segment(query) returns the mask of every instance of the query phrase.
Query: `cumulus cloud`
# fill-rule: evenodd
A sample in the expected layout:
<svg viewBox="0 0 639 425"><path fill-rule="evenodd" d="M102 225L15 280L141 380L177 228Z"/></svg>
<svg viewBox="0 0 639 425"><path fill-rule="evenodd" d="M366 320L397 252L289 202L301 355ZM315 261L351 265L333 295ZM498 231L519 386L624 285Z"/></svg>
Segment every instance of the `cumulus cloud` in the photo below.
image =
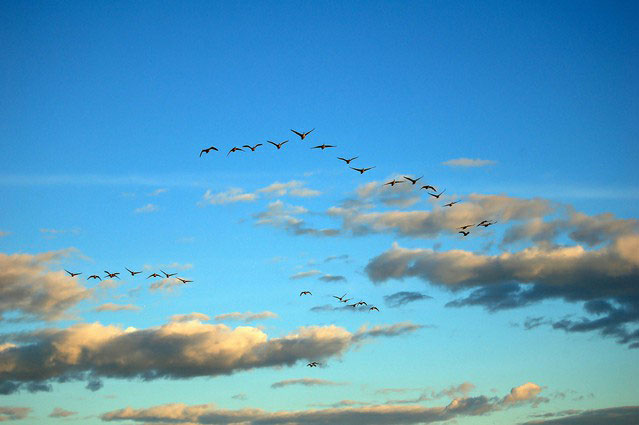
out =
<svg viewBox="0 0 639 425"><path fill-rule="evenodd" d="M390 295L384 296L384 298L386 305L392 308L396 308L412 302L427 299L433 299L429 296L419 292L409 291L401 291Z"/></svg>
<svg viewBox="0 0 639 425"><path fill-rule="evenodd" d="M53 409L53 411L47 416L54 418L62 418L71 416L77 414L77 412L67 410L57 407Z"/></svg>
<svg viewBox="0 0 639 425"><path fill-rule="evenodd" d="M520 425L598 425L602 424L611 425L634 425L639 423L639 406L625 406L617 407L588 410L573 414L564 415L560 418L537 420L526 422Z"/></svg>
<svg viewBox="0 0 639 425"><path fill-rule="evenodd" d="M391 206L403 208L412 206L420 201L420 194L415 190L416 186L414 186L407 181L398 185L391 187L384 184L390 180L405 181L404 177L397 174L384 181L372 181L358 187L356 190L357 200L365 204L373 202L379 202L387 206Z"/></svg>
<svg viewBox="0 0 639 425"><path fill-rule="evenodd" d="M251 202L257 200L258 195L254 193L247 193L239 188L231 188L226 191L217 193L213 193L211 190L207 190L204 194L198 205L203 206L208 204L215 205L222 205L240 202Z"/></svg>
<svg viewBox="0 0 639 425"><path fill-rule="evenodd" d="M293 180L285 183L276 182L266 187L259 189L257 192L272 195L283 196L287 195L295 197L312 197L319 196L322 192L304 187L306 183L299 181Z"/></svg>
<svg viewBox="0 0 639 425"><path fill-rule="evenodd" d="M106 312L127 311L135 311L140 310L140 307L136 306L132 304L121 305L113 303L106 303L102 305L95 308L94 311L99 312L103 312L108 311Z"/></svg>
<svg viewBox="0 0 639 425"><path fill-rule="evenodd" d="M495 165L497 161L480 159L462 158L456 158L458 159L453 159L443 162L442 164L447 166L454 167L479 167Z"/></svg>
<svg viewBox="0 0 639 425"><path fill-rule="evenodd" d="M320 196L321 192L305 187L305 183L301 181L294 180L287 182L276 182L252 192L246 192L240 188L231 188L223 192L214 193L208 189L204 194L198 205L203 206L208 204L217 205L221 205L240 202L253 202L260 198L260 195L273 196L310 197Z"/></svg>
<svg viewBox="0 0 639 425"><path fill-rule="evenodd" d="M0 407L0 422L4 421L8 421L24 419L28 416L32 409L24 407Z"/></svg>
<svg viewBox="0 0 639 425"><path fill-rule="evenodd" d="M222 324L205 324L195 321L169 323L158 327L141 329L106 326L96 322L77 324L65 329L49 329L1 335L0 340L5 341L0 352L0 392L8 394L30 385L45 385L51 381L87 380L89 390L101 387L100 378L116 378L152 380L161 378L182 379L200 376L217 376L260 367L290 366L299 361L322 361L328 358L341 355L353 346L371 338L404 334L418 328L410 323L376 326L370 329L364 328L355 333L334 325L302 327L282 337L270 338L259 328L243 326L234 329Z"/></svg>
<svg viewBox="0 0 639 425"><path fill-rule="evenodd" d="M151 213L156 211L159 209L157 205L150 203L147 204L134 210L134 213L138 214L142 214Z"/></svg>
<svg viewBox="0 0 639 425"><path fill-rule="evenodd" d="M250 322L254 321L267 319L278 318L279 316L275 313L269 311L265 311L257 313L249 312L240 313L242 312L235 312L223 314L215 316L215 320L220 321L237 321Z"/></svg>
<svg viewBox="0 0 639 425"><path fill-rule="evenodd" d="M346 385L346 383L336 382L327 380L312 378L302 378L298 379L294 379L279 381L272 384L271 387L275 389L293 385L312 386L341 386Z"/></svg>
<svg viewBox="0 0 639 425"><path fill-rule="evenodd" d="M81 301L90 297L91 291L79 284L77 279L73 279L63 271L50 271L49 267L56 264L64 258L76 251L72 249L53 251L35 255L25 254L15 254L9 255L0 253L0 320L3 320L3 315L10 313L18 314L18 318L12 320L30 320L34 319L50 321L70 317L66 311Z"/></svg>
<svg viewBox="0 0 639 425"><path fill-rule="evenodd" d="M307 226L304 220L298 217L309 212L305 207L284 204L282 201L278 200L268 204L267 209L254 215L256 225L266 225L282 229L294 235L329 236L335 236L339 234L339 230L335 229L318 229Z"/></svg>

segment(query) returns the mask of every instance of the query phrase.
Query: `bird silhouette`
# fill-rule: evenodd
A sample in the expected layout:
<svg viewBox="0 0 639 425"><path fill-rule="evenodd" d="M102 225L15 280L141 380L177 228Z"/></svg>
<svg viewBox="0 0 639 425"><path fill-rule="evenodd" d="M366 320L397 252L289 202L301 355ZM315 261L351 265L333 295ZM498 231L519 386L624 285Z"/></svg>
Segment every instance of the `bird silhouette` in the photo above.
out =
<svg viewBox="0 0 639 425"><path fill-rule="evenodd" d="M219 151L218 150L216 147L212 146L211 147L204 149L202 149L199 156L201 157L203 153L204 153L208 154L211 150Z"/></svg>
<svg viewBox="0 0 639 425"><path fill-rule="evenodd" d="M484 222L483 222L479 224L478 225L478 226L482 226L485 227L485 228L494 224L498 222L496 221L494 222L486 221Z"/></svg>
<svg viewBox="0 0 639 425"><path fill-rule="evenodd" d="M327 148L333 148L337 146L331 145L322 144L322 145L315 146L310 149L321 149L323 150Z"/></svg>
<svg viewBox="0 0 639 425"><path fill-rule="evenodd" d="M439 198L446 190L445 188L443 191L438 194L437 193L433 194L434 193L429 193L429 195L430 195L438 199L439 199Z"/></svg>
<svg viewBox="0 0 639 425"><path fill-rule="evenodd" d="M355 304L359 305L367 305L367 303L363 301L361 301Z"/></svg>
<svg viewBox="0 0 639 425"><path fill-rule="evenodd" d="M458 227L457 229L465 230L470 227L472 227L475 225L473 224L468 224L470 225L466 225Z"/></svg>
<svg viewBox="0 0 639 425"><path fill-rule="evenodd" d="M442 205L445 207L451 207L455 204L460 202L459 200L457 201L451 202L447 204Z"/></svg>
<svg viewBox="0 0 639 425"><path fill-rule="evenodd" d="M463 231L457 232L463 235L463 237L464 237L468 236L470 232L469 231L465 231L461 230Z"/></svg>
<svg viewBox="0 0 639 425"><path fill-rule="evenodd" d="M248 148L252 151L255 151L257 147L262 146L262 145L263 144L259 143L253 146L248 145L244 145L242 146Z"/></svg>
<svg viewBox="0 0 639 425"><path fill-rule="evenodd" d="M346 299L340 300L341 302L346 303L351 300L353 299L351 298Z"/></svg>
<svg viewBox="0 0 639 425"><path fill-rule="evenodd" d="M73 273L65 269L64 270L72 277L74 277L83 273L79 272L81 273Z"/></svg>
<svg viewBox="0 0 639 425"><path fill-rule="evenodd" d="M373 306L369 308L369 311L371 311L375 310L379 312L379 309L377 307Z"/></svg>
<svg viewBox="0 0 639 425"><path fill-rule="evenodd" d="M398 181L394 179L393 180L384 184L384 186L387 185L394 186L395 184L399 184L405 182L403 181Z"/></svg>
<svg viewBox="0 0 639 425"><path fill-rule="evenodd" d="M120 274L119 272L113 273L111 273L105 270L105 273L108 275L104 277L107 277L111 279L116 278L120 279L118 275Z"/></svg>
<svg viewBox="0 0 639 425"><path fill-rule="evenodd" d="M244 152L244 150L240 148L236 147L232 147L234 148L231 148L227 154L227 156L231 153L233 152L240 151Z"/></svg>
<svg viewBox="0 0 639 425"><path fill-rule="evenodd" d="M100 276L96 275L92 275L87 278L88 279L97 279L102 280Z"/></svg>
<svg viewBox="0 0 639 425"><path fill-rule="evenodd" d="M309 367L316 367L320 364L319 363L314 361L309 363L306 365Z"/></svg>
<svg viewBox="0 0 639 425"><path fill-rule="evenodd" d="M134 275L139 274L143 272L141 271L133 271L125 267L126 270L130 273L131 273L131 276L136 276Z"/></svg>
<svg viewBox="0 0 639 425"><path fill-rule="evenodd" d="M288 142L288 140L286 140L280 143L276 143L271 141L266 141L269 143L275 146L278 150L281 149L282 145Z"/></svg>
<svg viewBox="0 0 639 425"><path fill-rule="evenodd" d="M422 176L416 179L413 179L409 177L405 176L403 176L406 180L411 182L414 185L421 179L424 177Z"/></svg>
<svg viewBox="0 0 639 425"><path fill-rule="evenodd" d="M348 304L349 307L351 307L355 308L358 304L356 303L352 304Z"/></svg>
<svg viewBox="0 0 639 425"><path fill-rule="evenodd" d="M301 138L301 140L304 140L306 136L308 136L313 130L314 132L314 127L313 129L307 132L303 133L301 133L292 129L290 130Z"/></svg>
<svg viewBox="0 0 639 425"><path fill-rule="evenodd" d="M342 299L347 295L346 293L340 297L334 296L332 296L340 301L344 300Z"/></svg>
<svg viewBox="0 0 639 425"><path fill-rule="evenodd" d="M360 168L348 167L359 172L362 174L367 171L372 169L376 167L374 166L372 167L364 168Z"/></svg>
<svg viewBox="0 0 639 425"><path fill-rule="evenodd" d="M348 159L340 157L338 157L336 158L343 161L347 164L350 164L350 162L358 158L358 156Z"/></svg>
<svg viewBox="0 0 639 425"><path fill-rule="evenodd" d="M147 279L153 277L162 277L162 276L154 272L154 273L148 276Z"/></svg>
<svg viewBox="0 0 639 425"><path fill-rule="evenodd" d="M177 277L175 278L180 281L184 284L193 282L192 280L188 280Z"/></svg>
<svg viewBox="0 0 639 425"><path fill-rule="evenodd" d="M176 275L178 273L175 273L169 274L165 272L160 269L160 271L167 277L165 278L169 278Z"/></svg>
<svg viewBox="0 0 639 425"><path fill-rule="evenodd" d="M435 192L437 191L435 187L430 185L423 185L421 188L421 189L432 190Z"/></svg>
<svg viewBox="0 0 639 425"><path fill-rule="evenodd" d="M313 294L309 291L303 291L301 292L300 292L299 296L306 295L311 295Z"/></svg>

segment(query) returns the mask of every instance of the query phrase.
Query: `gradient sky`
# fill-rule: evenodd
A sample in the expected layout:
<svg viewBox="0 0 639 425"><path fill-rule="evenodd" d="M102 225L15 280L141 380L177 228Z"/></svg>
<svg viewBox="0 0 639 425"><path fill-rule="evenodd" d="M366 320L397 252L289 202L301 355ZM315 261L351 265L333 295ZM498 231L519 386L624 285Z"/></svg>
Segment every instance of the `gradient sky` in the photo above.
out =
<svg viewBox="0 0 639 425"><path fill-rule="evenodd" d="M20 423L198 423L401 424L585 423L588 417L613 425L639 422L639 171L639 26L637 2L190 2L1 2L0 13L0 419ZM407 182L391 188L382 183L410 175L447 192L437 201ZM380 312L333 310L344 306L331 296L345 294L379 307ZM289 139L280 151L269 145L227 155L230 147ZM497 224L462 237L455 227L495 219ZM146 276L161 269L193 281L187 285ZM357 157L352 167L376 167L361 176L335 157ZM86 280L106 270L120 272L122 280ZM289 129L314 130L303 142ZM213 145L220 149L198 158L201 149ZM338 146L332 149L309 149L323 143ZM144 272L128 277L125 267ZM83 272L73 279L64 270ZM315 359L322 367L305 367Z"/></svg>

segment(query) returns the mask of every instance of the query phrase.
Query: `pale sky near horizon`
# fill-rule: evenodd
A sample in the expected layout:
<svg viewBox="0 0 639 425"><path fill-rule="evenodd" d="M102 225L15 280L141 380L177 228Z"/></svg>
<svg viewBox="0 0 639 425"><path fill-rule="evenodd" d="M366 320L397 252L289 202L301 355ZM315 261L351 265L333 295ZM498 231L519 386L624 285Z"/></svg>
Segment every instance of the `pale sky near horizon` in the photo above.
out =
<svg viewBox="0 0 639 425"><path fill-rule="evenodd" d="M624 425L639 423L639 173L636 166L639 155L639 8L636 2L205 2L176 3L3 2L0 9L0 423L153 424L573 424L600 423ZM193 282L147 277L162 270ZM254 151L228 153L233 146L264 144ZM336 157L353 158L350 167L375 167L361 175ZM435 200L422 186L432 185L445 194ZM289 130L312 131L303 141ZM473 224L465 238L456 227ZM120 280L105 278L105 271L120 273ZM266 141L287 142L278 151ZM481 220L496 222L487 228L476 227ZM403 177L423 178L414 186ZM199 156L210 145L220 150ZM347 307L358 300L367 307ZM325 143L335 148L310 149ZM132 277L125 268L143 272Z"/></svg>

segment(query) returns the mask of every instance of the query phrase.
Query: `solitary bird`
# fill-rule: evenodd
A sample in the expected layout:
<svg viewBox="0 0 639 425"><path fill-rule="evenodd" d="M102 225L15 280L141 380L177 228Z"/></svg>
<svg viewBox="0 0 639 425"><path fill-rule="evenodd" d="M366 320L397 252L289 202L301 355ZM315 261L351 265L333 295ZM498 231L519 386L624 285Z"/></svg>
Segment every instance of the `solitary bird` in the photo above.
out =
<svg viewBox="0 0 639 425"><path fill-rule="evenodd" d="M92 275L87 278L88 279L97 279L102 280L100 276L96 275Z"/></svg>
<svg viewBox="0 0 639 425"><path fill-rule="evenodd" d="M344 300L343 299L346 295L346 293L340 297L334 296L332 296L340 301Z"/></svg>
<svg viewBox="0 0 639 425"><path fill-rule="evenodd" d="M81 273L73 273L65 269L66 272L72 277L74 277L83 273L79 272Z"/></svg>
<svg viewBox="0 0 639 425"><path fill-rule="evenodd" d="M472 227L475 225L473 224L468 224L470 225L466 225L458 227L457 229L465 230L470 227Z"/></svg>
<svg viewBox="0 0 639 425"><path fill-rule="evenodd" d="M299 296L306 295L311 295L313 294L309 291L302 291L299 295Z"/></svg>
<svg viewBox="0 0 639 425"><path fill-rule="evenodd" d="M125 267L126 270L130 273L131 273L131 276L136 276L134 275L139 274L143 272L141 271L133 271Z"/></svg>
<svg viewBox="0 0 639 425"><path fill-rule="evenodd" d="M393 186L396 184L399 184L405 182L403 181L398 181L394 179L393 180L384 184L384 185L388 185Z"/></svg>
<svg viewBox="0 0 639 425"><path fill-rule="evenodd" d="M343 161L347 164L350 164L350 162L358 158L358 156L348 159L340 157L338 157L336 158Z"/></svg>
<svg viewBox="0 0 639 425"><path fill-rule="evenodd" d="M371 311L375 310L379 312L379 309L377 307L373 306L369 308L369 311Z"/></svg>
<svg viewBox="0 0 639 425"><path fill-rule="evenodd" d="M372 169L376 167L374 166L372 167L364 168L360 168L348 167L359 172L362 174L367 171Z"/></svg>
<svg viewBox="0 0 639 425"><path fill-rule="evenodd" d="M315 146L310 149L318 149L318 148L323 150L327 148L333 148L337 146L331 145L322 144L322 145Z"/></svg>
<svg viewBox="0 0 639 425"><path fill-rule="evenodd" d="M411 177L404 176L404 178L408 181L410 181L414 186L417 182L418 181L424 177L422 176L416 179L409 178Z"/></svg>
<svg viewBox="0 0 639 425"><path fill-rule="evenodd" d="M175 278L180 281L184 284L193 282L192 280L188 280L177 277Z"/></svg>
<svg viewBox="0 0 639 425"><path fill-rule="evenodd" d="M447 204L444 205L444 207L451 207L455 204L460 202L459 200L457 201L451 202Z"/></svg>
<svg viewBox="0 0 639 425"><path fill-rule="evenodd" d="M424 185L420 188L422 189L431 190L435 192L437 191L435 187L430 185Z"/></svg>
<svg viewBox="0 0 639 425"><path fill-rule="evenodd" d="M303 133L301 133L292 129L290 130L301 138L301 140L304 140L306 136L308 136L313 130L314 132L314 127L313 129L307 132Z"/></svg>
<svg viewBox="0 0 639 425"><path fill-rule="evenodd" d="M162 276L154 272L154 273L148 276L147 279L153 277L162 277Z"/></svg>
<svg viewBox="0 0 639 425"><path fill-rule="evenodd" d="M176 275L178 273L175 273L169 274L165 272L160 269L160 271L167 277L165 278L169 278Z"/></svg>
<svg viewBox="0 0 639 425"><path fill-rule="evenodd" d="M244 150L240 148L236 147L232 147L234 148L231 148L227 154L227 156L231 153L233 152L240 151L244 152Z"/></svg>
<svg viewBox="0 0 639 425"><path fill-rule="evenodd" d="M267 142L275 146L278 150L281 149L282 145L288 142L288 140L286 140L280 143L277 143L270 141Z"/></svg>
<svg viewBox="0 0 639 425"><path fill-rule="evenodd" d="M211 147L204 149L202 149L199 156L201 157L203 153L204 153L208 154L211 150L219 151L218 150L216 147L212 146Z"/></svg>
<svg viewBox="0 0 639 425"><path fill-rule="evenodd" d="M463 231L457 232L463 235L463 237L464 237L468 236L470 232L469 231L465 231L461 230Z"/></svg>
<svg viewBox="0 0 639 425"><path fill-rule="evenodd" d="M247 145L242 146L248 148L252 151L255 151L257 147L262 146L262 145L263 144L259 143L253 146Z"/></svg>
<svg viewBox="0 0 639 425"><path fill-rule="evenodd" d="M429 193L429 195L430 195L438 199L439 199L440 196L444 193L446 189L443 190L443 191L438 194L437 193L433 194L434 193Z"/></svg>
<svg viewBox="0 0 639 425"><path fill-rule="evenodd" d="M119 272L113 273L111 273L105 270L106 275L107 274L106 278L107 277L111 279L116 278L120 279L118 275L120 274Z"/></svg>
<svg viewBox="0 0 639 425"><path fill-rule="evenodd" d="M319 363L314 361L309 363L306 365L309 367L316 367L320 364Z"/></svg>
<svg viewBox="0 0 639 425"><path fill-rule="evenodd" d="M480 226L487 227L496 223L497 223L497 221L493 222L485 221L487 222L484 222L477 225Z"/></svg>

